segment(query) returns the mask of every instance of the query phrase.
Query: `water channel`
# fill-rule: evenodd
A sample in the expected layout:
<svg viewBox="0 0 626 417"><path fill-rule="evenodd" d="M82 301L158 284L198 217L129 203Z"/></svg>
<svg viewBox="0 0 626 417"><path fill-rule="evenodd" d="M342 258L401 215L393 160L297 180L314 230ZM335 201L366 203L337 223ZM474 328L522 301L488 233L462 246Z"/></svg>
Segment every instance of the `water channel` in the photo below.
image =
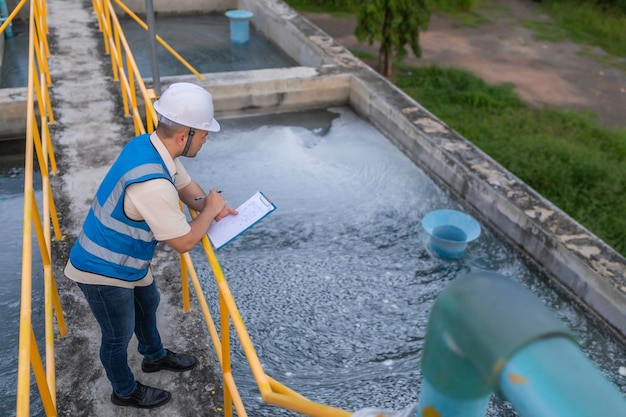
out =
<svg viewBox="0 0 626 417"><path fill-rule="evenodd" d="M28 76L28 25L22 21L16 21L12 23L12 30L13 36L9 38L5 38L5 45L4 54L0 68L0 88L18 88L27 86Z"/></svg>
<svg viewBox="0 0 626 417"><path fill-rule="evenodd" d="M220 13L187 16L157 16L155 24L156 32L181 56L195 69L202 74L207 73L290 67L298 65L280 49L255 30L254 26L250 25L249 43L241 45L235 45L231 42L229 20ZM130 46L142 77L152 77L150 52L148 32L142 28L131 18L122 18L120 23ZM157 45L157 63L160 76L191 74L187 68L158 43Z"/></svg>
<svg viewBox="0 0 626 417"><path fill-rule="evenodd" d="M445 208L464 209L378 132L345 107L323 111L221 121L224 130L212 135L197 158L184 161L193 177L206 187L220 187L229 204L236 206L259 189L277 205L277 211L216 253L266 373L312 400L350 410L372 407L400 410L417 401L420 390L420 358L429 312L436 297L445 285L460 274L475 269L495 271L522 284L535 293L576 336L587 355L622 392L626 392L626 380L617 370L626 364L626 350L548 283L544 276L483 225L481 237L472 243L464 258L454 261L434 257L425 246L427 237L419 222L429 211ZM250 416L289 416L297 414L264 405L241 350L237 350L233 369ZM201 250L193 252L214 315L218 315L215 285ZM488 416L516 416L507 403L494 397Z"/></svg>

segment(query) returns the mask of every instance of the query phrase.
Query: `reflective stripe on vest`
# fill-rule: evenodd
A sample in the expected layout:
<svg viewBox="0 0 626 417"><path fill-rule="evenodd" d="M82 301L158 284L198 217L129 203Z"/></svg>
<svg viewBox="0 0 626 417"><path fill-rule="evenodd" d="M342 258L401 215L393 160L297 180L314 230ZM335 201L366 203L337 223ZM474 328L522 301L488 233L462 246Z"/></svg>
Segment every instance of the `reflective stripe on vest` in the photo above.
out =
<svg viewBox="0 0 626 417"><path fill-rule="evenodd" d="M161 166L156 164L147 164L135 168L124 175L117 184L103 205L100 205L97 198L93 200L92 209L96 217L103 225L120 233L126 234L132 238L148 242L154 239L151 231L137 228L127 224L112 217L114 211L118 202L123 195L127 183L132 183L133 179L145 176L161 170Z"/></svg>

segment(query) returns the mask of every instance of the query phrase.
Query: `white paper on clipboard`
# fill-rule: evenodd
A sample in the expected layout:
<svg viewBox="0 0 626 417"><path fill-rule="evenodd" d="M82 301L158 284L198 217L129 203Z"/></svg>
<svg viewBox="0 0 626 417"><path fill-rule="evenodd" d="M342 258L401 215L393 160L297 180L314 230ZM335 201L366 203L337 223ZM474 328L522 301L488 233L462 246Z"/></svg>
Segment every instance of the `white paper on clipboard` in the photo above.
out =
<svg viewBox="0 0 626 417"><path fill-rule="evenodd" d="M261 192L257 192L237 208L238 215L229 215L225 217L218 222L213 222L208 231L208 237L216 250L221 248L256 224L276 209L276 206Z"/></svg>

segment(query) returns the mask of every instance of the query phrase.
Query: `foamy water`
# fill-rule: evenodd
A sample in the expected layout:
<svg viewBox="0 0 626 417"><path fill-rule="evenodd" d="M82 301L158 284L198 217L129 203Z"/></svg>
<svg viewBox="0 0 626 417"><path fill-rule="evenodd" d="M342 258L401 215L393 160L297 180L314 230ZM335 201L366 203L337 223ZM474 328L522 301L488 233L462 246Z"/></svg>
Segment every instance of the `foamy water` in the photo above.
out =
<svg viewBox="0 0 626 417"><path fill-rule="evenodd" d="M266 373L312 400L348 410L370 407L400 410L418 401L421 381L420 358L431 305L445 285L460 274L477 268L497 272L524 285L537 295L576 336L587 355L622 392L626 392L626 376L619 374L620 367L626 367L626 352L605 331L588 320L580 310L544 283L544 278L483 225L481 236L469 246L466 256L455 262L434 257L426 248L426 235L419 222L430 211L443 208L464 210L377 131L346 109L220 121L224 131L212 135L197 158L183 160L190 173L206 189L218 186L233 207L257 191L263 191L279 209L218 253L218 258ZM0 288L0 314L7 319L0 324L3 336L0 387L0 416L14 415L21 263L22 205L21 178L0 178L0 260L5 267ZM293 416L298 414L263 404L243 354L235 342L233 372L250 416ZM200 249L192 252L215 319L218 311L212 275ZM489 408L488 416L516 416L507 403L494 398ZM36 333L43 327L42 305L33 304ZM31 397L36 409L32 416L43 415L37 394ZM35 288L36 295L41 301L41 286Z"/></svg>
<svg viewBox="0 0 626 417"><path fill-rule="evenodd" d="M268 119L222 121L223 131L212 135L197 158L183 161L194 178L206 188L219 187L230 204L236 206L257 190L264 191L279 209L217 254L218 258L266 373L312 400L350 410L372 407L400 410L418 401L421 377L420 360L428 316L435 298L450 280L473 269L492 270L521 283L535 293L579 339L586 353L621 390L626 392L626 379L619 374L619 367L626 365L626 352L603 331L592 324L577 308L544 283L544 278L483 225L481 236L469 246L466 256L456 262L435 257L425 248L427 237L419 222L430 211L443 208L465 210L372 127L345 108L338 108L330 129L325 118L305 128L273 123ZM255 416L297 415L263 404L242 352L237 348L233 370L248 412ZM194 251L196 266L204 280L214 316L218 312L212 275L201 251ZM494 398L489 408L488 416L515 415L508 404Z"/></svg>

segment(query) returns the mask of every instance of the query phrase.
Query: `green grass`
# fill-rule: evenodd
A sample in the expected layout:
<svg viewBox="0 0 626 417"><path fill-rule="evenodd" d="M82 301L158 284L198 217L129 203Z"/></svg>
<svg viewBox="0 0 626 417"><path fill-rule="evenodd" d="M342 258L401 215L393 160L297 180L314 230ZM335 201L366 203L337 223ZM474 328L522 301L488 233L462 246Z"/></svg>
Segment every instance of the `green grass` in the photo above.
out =
<svg viewBox="0 0 626 417"><path fill-rule="evenodd" d="M492 20L479 11L479 7L483 11L482 3L485 1L475 0L431 0L429 6L432 12L455 20L457 26L474 28L479 26L482 24L491 23Z"/></svg>
<svg viewBox="0 0 626 417"><path fill-rule="evenodd" d="M626 14L616 9L614 10L604 11L592 2L583 0L545 0L539 5L554 21L553 27L565 33L567 38L577 43L599 46L607 52L616 56L626 57ZM540 32L545 35L544 31Z"/></svg>
<svg viewBox="0 0 626 417"><path fill-rule="evenodd" d="M568 39L567 31L557 25L552 21L523 20L520 25L533 31L535 40L541 41L543 40L556 43L562 42Z"/></svg>
<svg viewBox="0 0 626 417"><path fill-rule="evenodd" d="M368 51L366 51L358 49L350 49L350 52L356 57L363 61L371 61L377 59L377 56L374 55Z"/></svg>
<svg viewBox="0 0 626 417"><path fill-rule="evenodd" d="M358 10L353 0L286 0L285 2L290 6L299 12L322 13L328 13L337 17L342 17L348 15L357 15Z"/></svg>
<svg viewBox="0 0 626 417"><path fill-rule="evenodd" d="M594 113L565 111L547 108L539 109L528 106L519 98L510 84L490 85L464 70L434 66L418 67L399 65L396 69L395 84L521 179L601 238L622 254L626 253L626 211L626 130L612 130L601 128L596 121Z"/></svg>

